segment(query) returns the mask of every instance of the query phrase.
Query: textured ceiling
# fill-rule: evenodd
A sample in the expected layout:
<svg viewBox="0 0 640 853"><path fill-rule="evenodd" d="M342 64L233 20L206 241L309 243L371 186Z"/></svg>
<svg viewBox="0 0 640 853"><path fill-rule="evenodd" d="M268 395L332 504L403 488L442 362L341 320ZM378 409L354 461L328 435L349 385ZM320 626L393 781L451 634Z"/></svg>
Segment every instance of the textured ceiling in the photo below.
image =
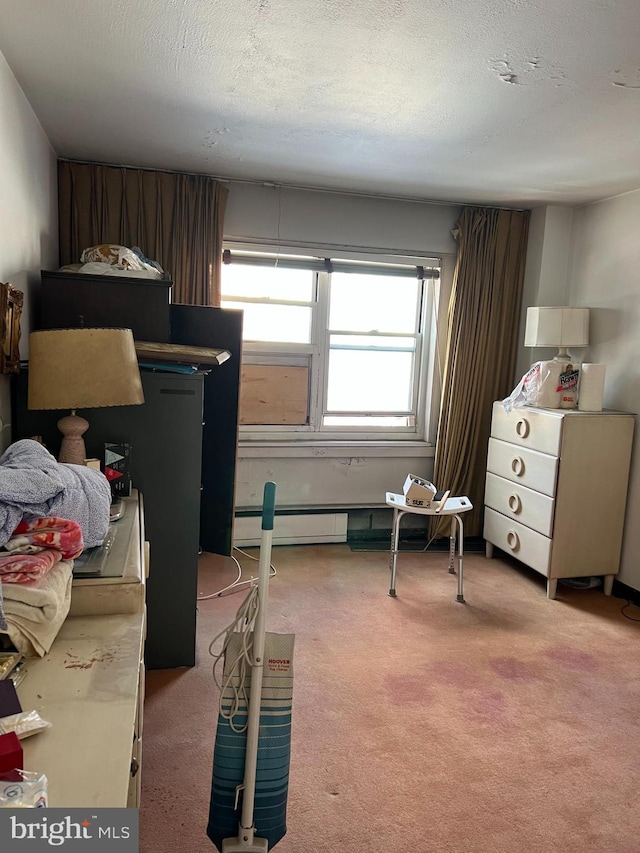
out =
<svg viewBox="0 0 640 853"><path fill-rule="evenodd" d="M511 204L582 203L640 187L640 0L204 0L0 0L0 47L60 157L197 172L226 177L426 199Z"/></svg>

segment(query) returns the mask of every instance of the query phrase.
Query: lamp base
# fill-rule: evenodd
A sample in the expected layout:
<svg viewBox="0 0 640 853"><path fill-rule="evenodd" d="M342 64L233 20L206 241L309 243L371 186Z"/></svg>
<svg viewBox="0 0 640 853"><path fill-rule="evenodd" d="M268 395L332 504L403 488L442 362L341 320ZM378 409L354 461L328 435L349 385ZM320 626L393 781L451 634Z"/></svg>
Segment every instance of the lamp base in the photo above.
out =
<svg viewBox="0 0 640 853"><path fill-rule="evenodd" d="M561 365L563 371L569 366L573 365L574 366L579 363L579 360L574 359L572 355L568 352L567 348L560 348L558 353L553 357L553 362Z"/></svg>
<svg viewBox="0 0 640 853"><path fill-rule="evenodd" d="M84 465L86 458L86 450L83 435L88 430L89 425L87 420L75 414L75 409L71 414L60 419L56 424L63 435L63 437L58 458L59 463L68 463L80 465Z"/></svg>

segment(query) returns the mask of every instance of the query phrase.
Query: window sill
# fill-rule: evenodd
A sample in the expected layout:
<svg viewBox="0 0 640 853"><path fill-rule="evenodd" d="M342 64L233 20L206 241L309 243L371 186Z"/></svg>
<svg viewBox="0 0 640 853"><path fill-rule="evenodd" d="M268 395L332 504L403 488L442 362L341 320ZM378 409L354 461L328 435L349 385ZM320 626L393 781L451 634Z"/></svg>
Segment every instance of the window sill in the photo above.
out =
<svg viewBox="0 0 640 853"><path fill-rule="evenodd" d="M338 458L351 457L370 458L393 457L433 457L435 450L433 445L423 441L362 440L324 441L240 441L238 447L238 458Z"/></svg>

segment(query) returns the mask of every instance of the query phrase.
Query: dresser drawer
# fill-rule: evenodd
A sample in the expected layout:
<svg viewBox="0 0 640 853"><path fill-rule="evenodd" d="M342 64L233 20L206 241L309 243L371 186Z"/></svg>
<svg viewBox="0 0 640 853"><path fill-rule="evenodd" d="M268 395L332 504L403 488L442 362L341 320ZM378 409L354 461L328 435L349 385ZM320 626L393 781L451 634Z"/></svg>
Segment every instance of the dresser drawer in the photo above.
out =
<svg viewBox="0 0 640 853"><path fill-rule="evenodd" d="M546 495L497 476L491 473L486 473L485 504L504 515L509 517L548 537L552 535L553 526L554 500Z"/></svg>
<svg viewBox="0 0 640 853"><path fill-rule="evenodd" d="M489 542L545 576L549 577L549 570L551 550L551 540L544 536L490 508L485 508L484 538Z"/></svg>
<svg viewBox="0 0 640 853"><path fill-rule="evenodd" d="M558 465L558 458L499 440L490 437L488 450L487 467L488 471L501 477L552 497L555 495Z"/></svg>
<svg viewBox="0 0 640 853"><path fill-rule="evenodd" d="M495 402L493 406L491 435L499 439L555 456L560 456L561 437L563 422L563 416L553 411L536 410L529 408L513 409L508 415L501 402Z"/></svg>

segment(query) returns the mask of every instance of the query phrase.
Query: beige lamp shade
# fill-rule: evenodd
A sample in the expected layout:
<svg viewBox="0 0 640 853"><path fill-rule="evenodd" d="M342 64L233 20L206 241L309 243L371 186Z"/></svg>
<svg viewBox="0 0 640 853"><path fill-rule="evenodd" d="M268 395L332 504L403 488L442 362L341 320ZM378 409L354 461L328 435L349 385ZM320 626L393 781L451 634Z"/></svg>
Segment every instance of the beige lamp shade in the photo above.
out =
<svg viewBox="0 0 640 853"><path fill-rule="evenodd" d="M78 409L143 404L144 397L133 336L130 329L110 328L78 328L45 330L32 332L29 337L29 362L28 409Z"/></svg>
<svg viewBox="0 0 640 853"><path fill-rule="evenodd" d="M75 409L81 409L144 404L144 397L132 330L117 328L84 328L32 331L29 341L28 409L71 410L71 414L58 420L58 427L64 436L58 457L59 462L83 465L87 459L83 436L89 425L85 419L77 415Z"/></svg>
<svg viewBox="0 0 640 853"><path fill-rule="evenodd" d="M525 334L525 347L558 347L565 352L568 347L581 347L589 344L589 308L562 307L528 307Z"/></svg>

